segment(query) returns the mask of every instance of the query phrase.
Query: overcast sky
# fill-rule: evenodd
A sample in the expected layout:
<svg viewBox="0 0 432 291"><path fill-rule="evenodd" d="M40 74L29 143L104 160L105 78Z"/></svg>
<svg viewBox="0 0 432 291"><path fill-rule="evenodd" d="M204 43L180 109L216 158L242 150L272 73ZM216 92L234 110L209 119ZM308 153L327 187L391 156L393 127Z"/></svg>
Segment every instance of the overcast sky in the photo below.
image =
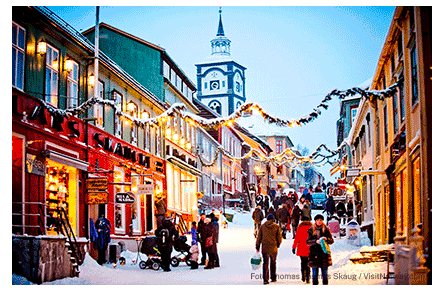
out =
<svg viewBox="0 0 432 291"><path fill-rule="evenodd" d="M373 76L378 60L395 8L391 6L371 7L321 7L311 6L301 7L222 6L222 18L225 34L231 41L231 56L240 64L246 67L246 94L247 102L257 102L270 114L285 119L298 119L312 111L329 92L336 88L342 90L357 86ZM193 82L197 82L195 64L203 61L211 55L210 41L216 36L219 18L219 6L164 6L158 7L144 6L112 7L100 6L100 21L162 47ZM324 110L316 120L299 128L274 128L280 132L287 133L295 145L306 146L312 152L322 143L333 149L337 148L336 139L336 122L339 117L340 103L338 99L333 99L328 110ZM47 6L54 12L80 32L95 25L95 6ZM329 172L330 166L319 168L328 181L334 181Z"/></svg>

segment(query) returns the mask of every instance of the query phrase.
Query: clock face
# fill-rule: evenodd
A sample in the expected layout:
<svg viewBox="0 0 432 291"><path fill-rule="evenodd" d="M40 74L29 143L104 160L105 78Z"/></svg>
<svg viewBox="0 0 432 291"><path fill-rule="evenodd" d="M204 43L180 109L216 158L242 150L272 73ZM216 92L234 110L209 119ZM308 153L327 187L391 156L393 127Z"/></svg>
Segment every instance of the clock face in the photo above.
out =
<svg viewBox="0 0 432 291"><path fill-rule="evenodd" d="M219 81L217 80L215 81L210 81L210 90L218 90L220 88L219 83Z"/></svg>

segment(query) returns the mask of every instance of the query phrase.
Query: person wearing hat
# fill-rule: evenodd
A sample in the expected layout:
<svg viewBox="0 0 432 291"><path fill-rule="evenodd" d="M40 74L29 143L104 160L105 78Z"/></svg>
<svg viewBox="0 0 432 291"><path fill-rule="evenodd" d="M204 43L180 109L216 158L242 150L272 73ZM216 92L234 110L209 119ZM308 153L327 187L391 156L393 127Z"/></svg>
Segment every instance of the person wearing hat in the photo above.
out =
<svg viewBox="0 0 432 291"><path fill-rule="evenodd" d="M308 231L312 226L312 224L308 218L304 217L298 226L298 229L293 243L292 250L293 254L295 254L300 257L301 262L301 266L302 282L310 283L310 269L308 265L309 249L309 245L306 243L308 238Z"/></svg>
<svg viewBox="0 0 432 291"><path fill-rule="evenodd" d="M320 268L321 270L322 280L324 285L328 285L328 267L332 265L332 259L330 253L325 253L320 245L320 241L323 240L329 245L334 242L332 235L329 229L324 222L324 216L318 213L314 218L315 222L312 226L308 231L307 245L309 245L309 249L308 266L312 268L312 281L314 285L318 285L318 272Z"/></svg>
<svg viewBox="0 0 432 291"><path fill-rule="evenodd" d="M267 221L259 228L258 234L256 240L256 249L258 253L261 246L261 251L263 259L263 278L264 284L269 284L269 266L270 268L270 276L272 282L276 282L276 261L279 247L282 241L282 235L280 226L274 222L274 215L270 213L267 217Z"/></svg>
<svg viewBox="0 0 432 291"><path fill-rule="evenodd" d="M166 207L165 200L161 193L158 193L155 198L154 205L155 203L156 210L155 214L157 223L157 228L161 226L162 226L164 219L165 221L166 211Z"/></svg>

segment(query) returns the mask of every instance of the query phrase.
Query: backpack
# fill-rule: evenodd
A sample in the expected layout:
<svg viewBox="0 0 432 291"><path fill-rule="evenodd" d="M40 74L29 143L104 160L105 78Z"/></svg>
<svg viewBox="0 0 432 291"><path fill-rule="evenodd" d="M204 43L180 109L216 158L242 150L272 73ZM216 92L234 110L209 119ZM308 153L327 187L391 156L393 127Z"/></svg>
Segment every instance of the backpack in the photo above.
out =
<svg viewBox="0 0 432 291"><path fill-rule="evenodd" d="M163 228L162 230L161 228L160 235L160 241L161 247L165 247L168 246L169 242L169 230L167 228Z"/></svg>

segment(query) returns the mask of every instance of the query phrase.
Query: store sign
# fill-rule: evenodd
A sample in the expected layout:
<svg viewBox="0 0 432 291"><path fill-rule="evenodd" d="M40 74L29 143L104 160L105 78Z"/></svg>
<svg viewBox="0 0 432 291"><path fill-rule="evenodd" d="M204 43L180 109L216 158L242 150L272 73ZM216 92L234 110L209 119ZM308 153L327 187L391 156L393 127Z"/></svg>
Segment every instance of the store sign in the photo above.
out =
<svg viewBox="0 0 432 291"><path fill-rule="evenodd" d="M45 175L45 163L42 161L38 159L36 155L28 154L27 152L26 157L26 172L32 174L43 176Z"/></svg>
<svg viewBox="0 0 432 291"><path fill-rule="evenodd" d="M137 195L153 195L154 191L154 184L141 184L140 186L139 184L137 191Z"/></svg>
<svg viewBox="0 0 432 291"><path fill-rule="evenodd" d="M101 192L88 192L87 199L87 204L107 204L108 202L108 192L104 191L99 191Z"/></svg>
<svg viewBox="0 0 432 291"><path fill-rule="evenodd" d="M88 192L103 191L107 191L108 185L108 178L104 177L100 177L96 178L89 178L87 179L86 188Z"/></svg>
<svg viewBox="0 0 432 291"><path fill-rule="evenodd" d="M120 193L116 193L116 203L129 203L127 204L134 203L135 201L135 197L133 193L131 192L122 193L124 192L118 192Z"/></svg>
<svg viewBox="0 0 432 291"><path fill-rule="evenodd" d="M349 177L355 177L359 176L360 172L360 169L347 169L346 172L346 176Z"/></svg>

